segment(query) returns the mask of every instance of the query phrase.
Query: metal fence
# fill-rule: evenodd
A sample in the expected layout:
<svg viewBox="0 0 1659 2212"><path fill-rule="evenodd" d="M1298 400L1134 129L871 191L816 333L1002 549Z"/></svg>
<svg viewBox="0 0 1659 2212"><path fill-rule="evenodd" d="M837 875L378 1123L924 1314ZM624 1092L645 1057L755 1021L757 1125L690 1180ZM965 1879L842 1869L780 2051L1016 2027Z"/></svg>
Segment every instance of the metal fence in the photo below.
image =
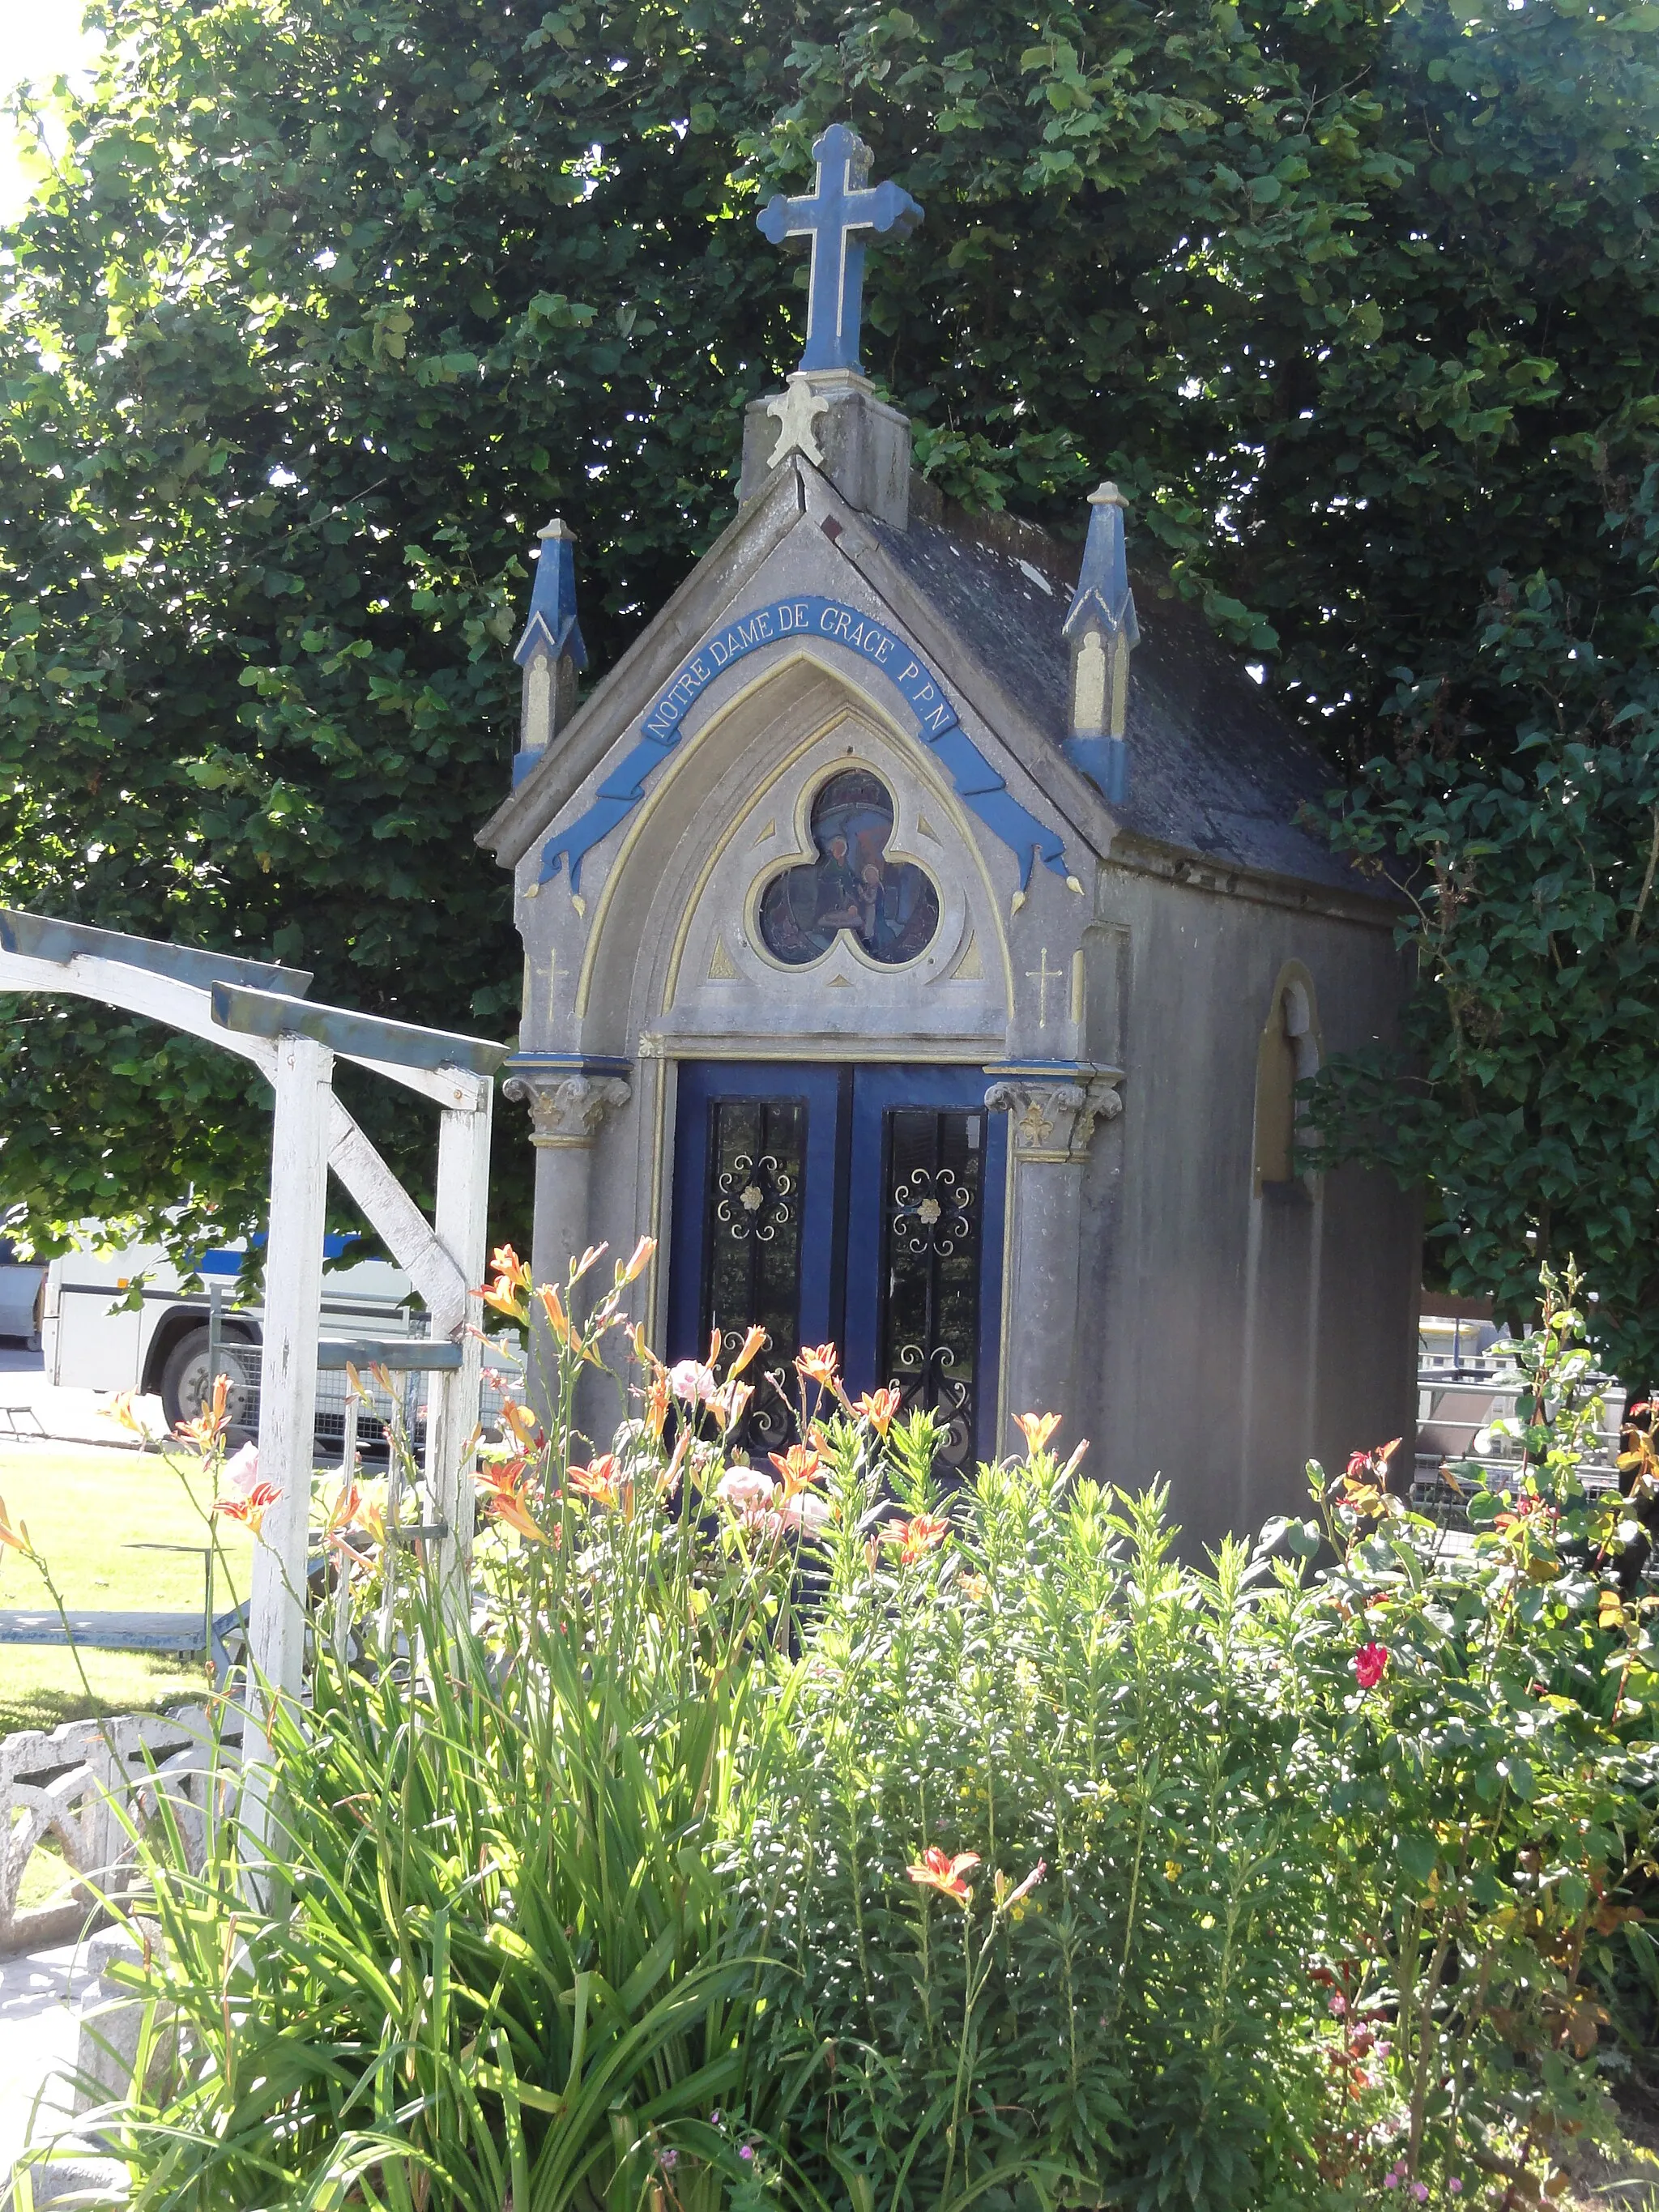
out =
<svg viewBox="0 0 1659 2212"><path fill-rule="evenodd" d="M1502 1433L1500 1425L1515 1420L1525 1380L1516 1364L1513 1345L1506 1340L1491 1346L1477 1356L1422 1365L1418 1373L1418 1437L1412 1496L1413 1505L1449 1529L1469 1529L1465 1498L1477 1480L1492 1488L1504 1488L1518 1475L1524 1449L1522 1437ZM1585 1377L1575 1394L1578 1406L1600 1401L1596 1449L1577 1470L1589 1495L1616 1493L1620 1487L1619 1462L1626 1394L1617 1378L1594 1372ZM1649 1575L1659 1575L1659 1556L1648 1563Z"/></svg>
<svg viewBox="0 0 1659 2212"><path fill-rule="evenodd" d="M424 1462L428 1376L460 1362L458 1346L430 1340L424 1313L407 1312L404 1335L320 1346L314 1419L315 1445L319 1465L344 1465L349 1444L358 1464L387 1463L392 1431L400 1431L416 1461ZM215 1287L209 1312L209 1374L227 1377L230 1441L234 1445L257 1439L259 1421L261 1347L224 1331L221 1296ZM519 1365L522 1356L514 1340L501 1339L485 1352L478 1419L485 1436L499 1434L503 1402L523 1395Z"/></svg>

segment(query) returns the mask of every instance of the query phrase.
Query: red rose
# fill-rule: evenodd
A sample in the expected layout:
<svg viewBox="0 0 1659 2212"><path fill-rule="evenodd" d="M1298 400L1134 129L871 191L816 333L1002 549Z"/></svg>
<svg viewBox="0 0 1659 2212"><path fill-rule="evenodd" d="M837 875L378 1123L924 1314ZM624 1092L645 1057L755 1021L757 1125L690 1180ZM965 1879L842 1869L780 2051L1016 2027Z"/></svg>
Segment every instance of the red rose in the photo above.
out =
<svg viewBox="0 0 1659 2212"><path fill-rule="evenodd" d="M1380 1682L1388 1668L1390 1655L1388 1648L1378 1643L1371 1642L1361 1646L1352 1662L1359 1688L1368 1691Z"/></svg>

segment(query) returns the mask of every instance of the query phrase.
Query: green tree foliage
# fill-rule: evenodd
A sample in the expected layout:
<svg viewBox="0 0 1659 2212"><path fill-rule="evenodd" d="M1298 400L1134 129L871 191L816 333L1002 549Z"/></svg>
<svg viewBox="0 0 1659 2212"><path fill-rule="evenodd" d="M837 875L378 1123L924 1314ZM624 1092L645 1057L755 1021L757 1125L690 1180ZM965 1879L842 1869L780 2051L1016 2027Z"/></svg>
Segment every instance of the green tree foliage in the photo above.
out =
<svg viewBox="0 0 1659 2212"><path fill-rule="evenodd" d="M0 870L18 902L315 965L318 994L419 1019L507 1025L517 982L506 888L469 834L501 788L513 720L508 653L531 532L556 507L580 532L584 624L597 671L612 659L730 514L739 407L796 358L803 284L753 228L763 194L803 180L816 128L844 113L928 210L916 241L871 260L866 362L917 424L918 459L949 494L1074 527L1083 488L1109 472L1131 490L1142 545L1234 640L1272 658L1285 700L1350 762L1370 754L1402 665L1449 702L1489 692L1476 625L1493 574L1548 573L1589 635L1617 562L1602 532L1606 475L1638 475L1651 433L1656 296L1649 222L1659 97L1653 0L1258 0L1054 7L568 0L544 11L490 0L107 0L113 59L90 99L69 105L69 155L3 248L8 298L0 323ZM0 1054L0 1199L26 1200L40 1224L173 1198L189 1180L240 1223L260 1206L262 1108L208 1054L91 1013L33 1011ZM1482 720L1494 761L1516 750L1502 716Z"/></svg>
<svg viewBox="0 0 1659 2212"><path fill-rule="evenodd" d="M1480 622L1477 683L1398 672L1392 751L1374 759L1340 825L1341 842L1358 854L1402 858L1412 870L1416 897L1401 935L1413 946L1423 981L1410 1012L1416 1071L1403 1091L1395 1065L1376 1052L1334 1067L1315 1100L1315 1115L1338 1145L1437 1187L1430 1239L1455 1288L1493 1291L1511 1316L1528 1312L1542 1261L1583 1254L1594 1268L1593 1328L1604 1355L1644 1389L1659 1370L1659 1064L1653 1049L1659 954L1652 915L1659 878L1659 635L1652 585L1659 556L1659 464L1637 486L1608 483L1607 528L1617 554L1593 619L1542 569L1525 580L1502 579Z"/></svg>

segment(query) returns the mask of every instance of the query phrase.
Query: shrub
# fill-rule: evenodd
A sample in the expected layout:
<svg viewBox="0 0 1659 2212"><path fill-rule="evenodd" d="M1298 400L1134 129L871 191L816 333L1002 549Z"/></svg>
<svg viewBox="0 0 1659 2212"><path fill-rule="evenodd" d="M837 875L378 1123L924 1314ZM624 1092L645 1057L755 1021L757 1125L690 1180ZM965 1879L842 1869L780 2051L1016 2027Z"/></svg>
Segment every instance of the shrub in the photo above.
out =
<svg viewBox="0 0 1659 2212"><path fill-rule="evenodd" d="M759 1332L729 1369L661 1368L635 1331L620 1427L604 1455L575 1432L577 1400L619 1338L636 1257L580 1317L583 1269L535 1297L558 1378L542 1434L519 1407L485 1469L477 1608L459 1623L386 1533L376 1504L349 1486L326 1512L362 1654L348 1667L320 1636L313 1700L275 1731L283 1881L255 1908L228 1822L193 1871L175 1834L144 1838L146 1957L127 1977L178 2055L166 2082L107 2116L147 2204L234 2209L355 2203L485 2212L692 2212L776 2199L806 2212L1316 2204L1534 2201L1568 2134L1599 2126L1605 1991L1619 1950L1650 1972L1653 1950L1628 1886L1652 1860L1654 1601L1620 1587L1618 1508L1592 1510L1577 1486L1576 1312L1556 1298L1534 1352L1523 1458L1510 1492L1472 1498L1477 1534L1451 1544L1389 1488L1389 1447L1310 1476L1314 1514L1182 1565L1161 1492L1124 1499L1057 1458L1049 1418L1025 1419L1026 1453L948 1492L934 1480L935 1431L887 1392L849 1404L826 1350L801 1358L799 1445L758 1470L737 1454ZM528 1276L504 1254L490 1302L526 1321Z"/></svg>

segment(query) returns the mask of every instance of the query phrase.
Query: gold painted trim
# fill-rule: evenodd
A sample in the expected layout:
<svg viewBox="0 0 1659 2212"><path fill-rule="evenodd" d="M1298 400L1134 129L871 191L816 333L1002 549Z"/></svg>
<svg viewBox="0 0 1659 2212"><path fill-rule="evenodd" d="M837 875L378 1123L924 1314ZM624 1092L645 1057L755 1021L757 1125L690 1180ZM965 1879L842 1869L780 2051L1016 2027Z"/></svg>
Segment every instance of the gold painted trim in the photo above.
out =
<svg viewBox="0 0 1659 2212"><path fill-rule="evenodd" d="M664 1165L667 1103L667 1066L660 1061L653 1064L655 1088L653 1120L653 1144L650 1182L650 1232L656 1243L649 1266L646 1304L651 1321L650 1334L665 1346L668 1274L665 1261L668 1237L672 1233L672 1185L665 1177Z"/></svg>
<svg viewBox="0 0 1659 2212"><path fill-rule="evenodd" d="M924 1033L887 1042L855 1037L827 1040L821 1043L806 1043L793 1038L760 1037L757 1035L669 1037L653 1031L640 1040L637 1056L643 1060L775 1061L782 1064L822 1062L842 1065L929 1062L944 1065L980 1066L988 1073L998 1062L1000 1047L991 1039L931 1038Z"/></svg>
<svg viewBox="0 0 1659 2212"><path fill-rule="evenodd" d="M666 1015L675 998L691 924L703 894L721 858L734 846L742 822L742 817L729 823L697 876L677 922L671 951L659 1012ZM842 707L815 729L777 769L770 784L762 787L761 797L811 749L833 734L847 720L849 710ZM750 685L732 702L734 708L754 686ZM617 869L620 870L623 856L619 854Z"/></svg>
<svg viewBox="0 0 1659 2212"><path fill-rule="evenodd" d="M1006 1150L1005 1170L1004 1227L997 1396L996 1454L999 1460L1004 1455L1010 1419L1008 1399L1016 1217L1015 1142L1011 1125Z"/></svg>

